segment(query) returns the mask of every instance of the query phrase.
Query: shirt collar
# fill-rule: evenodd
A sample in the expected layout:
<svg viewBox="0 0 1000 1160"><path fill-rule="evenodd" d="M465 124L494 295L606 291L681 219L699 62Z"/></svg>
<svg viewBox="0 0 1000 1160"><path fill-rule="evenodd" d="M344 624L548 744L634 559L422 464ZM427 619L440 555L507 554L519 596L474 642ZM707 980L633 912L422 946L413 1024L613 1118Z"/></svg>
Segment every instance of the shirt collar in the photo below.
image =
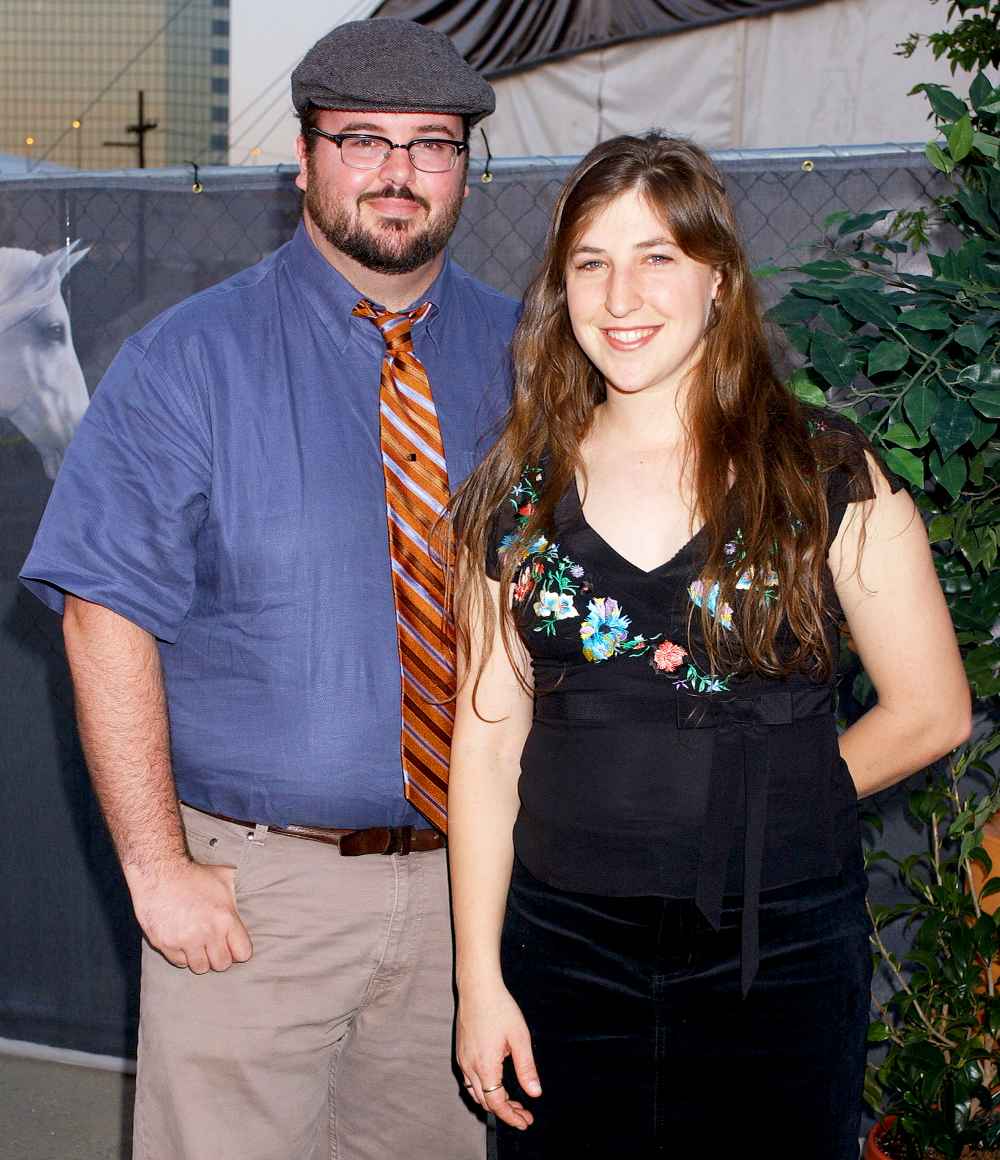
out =
<svg viewBox="0 0 1000 1160"><path fill-rule="evenodd" d="M353 310L361 296L360 292L326 260L316 247L301 220L289 245L289 255L298 283L321 320L331 341L338 351L342 351L350 332ZM427 335L439 352L441 338L440 319L448 314L448 306L454 290L455 275L450 257L446 253L442 268L428 289L413 306L425 301L431 301L431 309L426 318L417 324L417 328L426 328Z"/></svg>

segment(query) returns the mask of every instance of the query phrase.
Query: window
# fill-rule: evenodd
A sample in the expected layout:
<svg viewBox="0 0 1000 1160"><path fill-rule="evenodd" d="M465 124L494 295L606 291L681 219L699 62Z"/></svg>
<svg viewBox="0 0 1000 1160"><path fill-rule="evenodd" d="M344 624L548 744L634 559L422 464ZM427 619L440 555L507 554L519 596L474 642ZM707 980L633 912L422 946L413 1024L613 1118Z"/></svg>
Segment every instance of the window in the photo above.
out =
<svg viewBox="0 0 1000 1160"><path fill-rule="evenodd" d="M229 20L213 20L211 23L211 34L214 36L223 36L228 37L229 33Z"/></svg>
<svg viewBox="0 0 1000 1160"><path fill-rule="evenodd" d="M211 50L211 63L214 65L220 65L229 66L229 53L228 49L220 49L216 48Z"/></svg>
<svg viewBox="0 0 1000 1160"><path fill-rule="evenodd" d="M227 78L223 77L213 77L211 80L211 93L218 94L227 95L229 86Z"/></svg>
<svg viewBox="0 0 1000 1160"><path fill-rule="evenodd" d="M224 152L228 151L228 139L226 135L221 135L213 134L210 138L210 150L218 152Z"/></svg>
<svg viewBox="0 0 1000 1160"><path fill-rule="evenodd" d="M213 106L211 109L211 121L217 123L227 123L229 118L228 106Z"/></svg>

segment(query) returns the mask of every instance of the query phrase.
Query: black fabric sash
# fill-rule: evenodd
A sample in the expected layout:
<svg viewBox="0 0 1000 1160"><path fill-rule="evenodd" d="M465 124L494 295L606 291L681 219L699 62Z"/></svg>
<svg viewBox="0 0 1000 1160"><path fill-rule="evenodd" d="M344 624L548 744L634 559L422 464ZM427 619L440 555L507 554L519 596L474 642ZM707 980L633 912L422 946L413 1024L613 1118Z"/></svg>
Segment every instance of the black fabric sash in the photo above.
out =
<svg viewBox="0 0 1000 1160"><path fill-rule="evenodd" d="M833 694L829 685L810 688L768 690L749 696L703 695L678 689L676 699L676 729L714 729L713 742L705 751L706 766L694 774L708 777L708 794L694 902L715 931L720 929L727 867L738 815L737 804L742 798L745 810L743 907L741 931L741 987L745 996L759 967L759 906L766 828L772 730L804 718L827 715L833 712ZM534 714L537 721L575 721L621 723L663 722L670 702L662 698L553 692L536 697Z"/></svg>

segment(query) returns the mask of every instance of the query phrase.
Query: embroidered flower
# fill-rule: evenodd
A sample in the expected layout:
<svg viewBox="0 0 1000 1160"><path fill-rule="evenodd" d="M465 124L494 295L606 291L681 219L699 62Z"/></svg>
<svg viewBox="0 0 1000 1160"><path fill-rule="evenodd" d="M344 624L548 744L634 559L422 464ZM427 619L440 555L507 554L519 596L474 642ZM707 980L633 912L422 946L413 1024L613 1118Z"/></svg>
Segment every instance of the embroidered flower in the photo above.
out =
<svg viewBox="0 0 1000 1160"><path fill-rule="evenodd" d="M734 556L737 551L737 543L734 541L729 541L724 546L724 554L727 556Z"/></svg>
<svg viewBox="0 0 1000 1160"><path fill-rule="evenodd" d="M608 597L600 597L589 602L587 618L580 625L580 636L583 643L582 650L586 659L592 662L604 661L614 656L628 638L629 618L623 614L616 600Z"/></svg>
<svg viewBox="0 0 1000 1160"><path fill-rule="evenodd" d="M549 542L544 535L539 535L533 543L529 546L527 550L529 554L542 554L549 546Z"/></svg>
<svg viewBox="0 0 1000 1160"><path fill-rule="evenodd" d="M685 650L669 640L665 640L658 646L650 659L650 665L657 671L670 673L678 668L687 654Z"/></svg>
<svg viewBox="0 0 1000 1160"><path fill-rule="evenodd" d="M733 609L728 603L722 602L720 607L719 600L720 585L716 581L706 590L705 581L698 579L689 584L688 593L693 603L698 607L706 606L710 615L717 619L724 629L728 630L732 628Z"/></svg>
<svg viewBox="0 0 1000 1160"><path fill-rule="evenodd" d="M556 621L579 616L579 611L574 607L572 595L543 590L532 608L538 617L554 617Z"/></svg>
<svg viewBox="0 0 1000 1160"><path fill-rule="evenodd" d="M523 567L514 586L513 598L515 602L519 603L525 600L533 588L535 583L532 566Z"/></svg>
<svg viewBox="0 0 1000 1160"><path fill-rule="evenodd" d="M584 570L581 565L574 563L569 566L569 573L575 578L581 578L584 574Z"/></svg>

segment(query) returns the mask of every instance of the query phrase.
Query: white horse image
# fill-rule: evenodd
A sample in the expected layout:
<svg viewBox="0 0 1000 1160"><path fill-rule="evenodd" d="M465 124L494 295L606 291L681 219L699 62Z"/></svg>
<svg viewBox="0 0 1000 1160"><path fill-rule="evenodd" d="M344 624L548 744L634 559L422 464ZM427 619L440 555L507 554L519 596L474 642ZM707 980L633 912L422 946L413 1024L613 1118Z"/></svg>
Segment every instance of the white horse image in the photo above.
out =
<svg viewBox="0 0 1000 1160"><path fill-rule="evenodd" d="M54 479L66 449L90 401L85 382L72 342L69 317L61 292L61 283L72 267L84 257L89 249L77 250L78 241L47 255L21 249L0 248L0 417L8 418L37 449L47 477Z"/></svg>

